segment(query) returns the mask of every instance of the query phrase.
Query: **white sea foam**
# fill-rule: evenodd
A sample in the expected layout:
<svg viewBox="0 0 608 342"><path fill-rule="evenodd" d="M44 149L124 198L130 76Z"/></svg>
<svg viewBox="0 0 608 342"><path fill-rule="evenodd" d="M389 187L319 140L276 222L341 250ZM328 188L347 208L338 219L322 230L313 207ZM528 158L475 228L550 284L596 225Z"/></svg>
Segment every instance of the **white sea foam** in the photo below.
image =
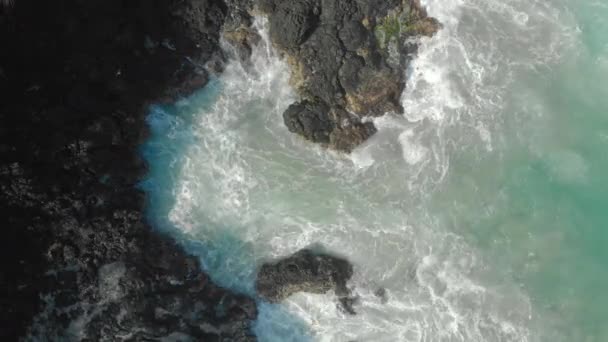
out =
<svg viewBox="0 0 608 342"><path fill-rule="evenodd" d="M506 89L516 73L529 72L561 53L563 35L552 31L563 18L545 4L520 0L502 1L427 0L428 11L445 25L435 37L422 40L420 51L411 68L407 88L402 97L404 116L389 115L373 120L380 132L347 158L303 141L284 127L280 113L296 98L288 83L288 68L270 47L262 19L255 22L264 40L254 49L251 69L236 62L229 63L221 79L222 92L210 109L201 109L193 128L198 142L186 152L186 160L177 174L176 201L169 219L193 238L207 242L221 261L215 269L209 261L210 272L225 285L252 281L252 269L246 267L248 258L259 264L265 259L287 255L315 243L347 257L355 266L355 275L351 285L360 299L355 317L339 311L331 295L298 294L285 302L285 309L306 323L316 341L536 341L530 320L536 315L525 293L514 282L498 285L490 280L496 272L474 249L429 211L427 197L440 190L449 169L451 153L464 150L482 155L495 148ZM261 340L302 340L303 332L280 327L284 318L262 305L257 331ZM387 302L373 294L380 288L386 289Z"/></svg>

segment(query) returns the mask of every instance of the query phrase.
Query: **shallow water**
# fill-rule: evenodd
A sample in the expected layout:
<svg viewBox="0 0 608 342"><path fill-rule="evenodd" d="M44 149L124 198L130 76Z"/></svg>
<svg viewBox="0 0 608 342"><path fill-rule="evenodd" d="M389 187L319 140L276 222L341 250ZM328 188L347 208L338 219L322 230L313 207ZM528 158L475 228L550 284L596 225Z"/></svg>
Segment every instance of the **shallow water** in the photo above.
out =
<svg viewBox="0 0 608 342"><path fill-rule="evenodd" d="M607 215L603 209L608 200L608 183L603 179L608 167L608 89L602 85L608 74L608 4L597 1L427 0L428 11L445 25L433 39L423 39L419 54L408 73L408 84L402 98L406 113L402 116L389 114L375 121L379 132L347 158L305 142L285 129L280 114L296 97L288 85L288 69L264 40L255 50L250 68L231 62L222 76L195 94L170 106L152 108L149 119L152 135L141 151L150 164L150 175L142 185L149 193L149 217L157 227L171 231L189 250L200 255L204 267L219 284L252 295L256 267L265 260L286 255L315 244L352 261L356 271L351 285L360 298L355 317L339 311L331 295L297 294L279 306L260 302L260 314L254 330L261 341L608 341L608 298L602 294L608 284ZM386 304L373 294L379 287L387 290ZM265 32L263 20L257 20L261 33Z"/></svg>

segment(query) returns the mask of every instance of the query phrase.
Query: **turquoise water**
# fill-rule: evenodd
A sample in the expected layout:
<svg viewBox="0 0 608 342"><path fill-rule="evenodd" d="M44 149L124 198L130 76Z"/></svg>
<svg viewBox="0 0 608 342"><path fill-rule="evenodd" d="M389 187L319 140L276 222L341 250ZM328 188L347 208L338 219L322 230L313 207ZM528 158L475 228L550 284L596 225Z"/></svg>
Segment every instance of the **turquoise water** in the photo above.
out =
<svg viewBox="0 0 608 342"><path fill-rule="evenodd" d="M504 112L524 111L528 125L507 115L503 128L505 141L500 151L484 160L470 163L470 156L460 155L454 159L461 162L452 170L453 183L463 175L483 191L469 192L465 207L483 214L459 223L469 238L484 249L488 255L498 266L509 270L509 276L517 280L530 294L532 305L541 308L544 314L562 318L556 320L556 340L577 341L608 341L608 304L602 292L608 284L606 269L608 265L608 228L607 224L608 184L604 178L608 167L608 88L601 85L608 75L607 57L608 53L608 4L600 1L576 1L568 4L567 8L578 28L575 42L557 64L521 79L511 90L512 101ZM525 113L531 98L537 109ZM442 198L437 210L448 209L448 205Z"/></svg>
<svg viewBox="0 0 608 342"><path fill-rule="evenodd" d="M152 135L141 151L150 165L149 178L141 184L148 192L150 221L177 236L191 252L198 254L215 281L237 291L252 294L256 267L262 262L317 243L350 259L356 268L351 286L360 297L357 316L346 316L337 309L331 295L298 294L279 306L260 303L260 318L254 328L261 341L608 341L608 298L603 294L608 284L608 212L608 180L608 88L602 84L608 75L608 4L597 1L428 1L428 11L445 23L442 33L423 42L402 99L406 112L402 117L390 114L375 121L380 132L350 156L340 156L304 142L285 130L280 115L295 96L288 85L288 69L264 40L254 51L251 69L232 62L224 74L197 93L173 105L153 107L149 119ZM390 300L383 305L372 293L379 287L386 288Z"/></svg>
<svg viewBox="0 0 608 342"><path fill-rule="evenodd" d="M256 297L254 287L256 265L249 256L249 247L237 237L226 231L209 239L194 239L179 229L169 218L169 213L176 203L175 188L179 181L180 165L187 162L187 156L183 153L197 142L193 126L197 111L210 108L222 90L221 82L213 78L204 89L175 104L152 106L147 121L150 131L150 139L141 147L141 154L148 163L149 171L145 180L139 185L148 195L147 217L154 227L169 234L178 240L187 251L199 257L204 269L208 271L215 282L234 291ZM258 301L259 318L253 329L262 340L283 341L310 341L310 335L304 323L278 305Z"/></svg>
<svg viewBox="0 0 608 342"><path fill-rule="evenodd" d="M504 113L524 112L525 123L518 115L505 115L502 131L504 141L499 149L481 159L466 152L456 154L449 178L450 195L437 194L435 213L445 218L474 244L480 247L496 267L507 271L506 276L518 282L530 295L531 304L547 317L551 317L556 334L543 340L576 341L608 341L608 298L603 293L608 285L608 210L608 184L606 177L608 166L608 88L602 85L608 74L608 2L577 1L567 5L580 31L576 36L576 42L557 64L524 77L510 89L510 101ZM531 101L535 104L532 110L525 108Z"/></svg>

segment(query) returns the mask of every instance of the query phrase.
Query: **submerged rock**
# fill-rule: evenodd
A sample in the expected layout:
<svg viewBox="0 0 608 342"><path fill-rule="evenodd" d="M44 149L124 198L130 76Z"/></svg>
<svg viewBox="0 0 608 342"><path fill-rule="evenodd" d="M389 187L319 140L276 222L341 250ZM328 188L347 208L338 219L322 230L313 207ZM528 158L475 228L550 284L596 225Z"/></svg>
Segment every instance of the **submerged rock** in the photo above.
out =
<svg viewBox="0 0 608 342"><path fill-rule="evenodd" d="M386 289L381 287L374 291L374 295L378 298L379 298L382 304L386 304L388 301L388 294Z"/></svg>
<svg viewBox="0 0 608 342"><path fill-rule="evenodd" d="M354 314L353 304L355 300L347 286L347 282L353 275L353 267L347 260L326 254L315 253L307 248L274 263L265 263L258 272L256 283L257 292L261 297L273 302L279 302L298 292L305 292L323 294L333 290L338 297L343 309L349 313Z"/></svg>
<svg viewBox="0 0 608 342"><path fill-rule="evenodd" d="M286 110L284 118L289 130L307 139L341 151L349 152L376 131L370 124L362 124L363 118L382 115L387 112L402 112L400 97L405 85L405 71L417 44L411 38L423 35L431 36L441 27L436 20L428 17L418 0L257 0L258 9L269 17L271 39L276 48L285 54L291 67L291 82L303 99Z"/></svg>

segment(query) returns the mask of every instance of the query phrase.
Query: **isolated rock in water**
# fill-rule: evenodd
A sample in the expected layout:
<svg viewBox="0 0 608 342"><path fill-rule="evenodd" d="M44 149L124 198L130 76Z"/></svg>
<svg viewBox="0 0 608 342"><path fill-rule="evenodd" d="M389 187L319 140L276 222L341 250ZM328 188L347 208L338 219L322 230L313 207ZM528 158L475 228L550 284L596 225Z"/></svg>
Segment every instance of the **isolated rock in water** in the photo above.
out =
<svg viewBox="0 0 608 342"><path fill-rule="evenodd" d="M428 17L418 0L257 0L258 9L269 16L271 41L284 54L291 68L291 83L304 99L287 110L284 119L289 129L307 139L341 151L349 152L376 131L361 122L364 117L382 115L387 112L402 112L400 97L405 85L405 70L417 46L415 37L433 35L441 25L434 19Z"/></svg>
<svg viewBox="0 0 608 342"><path fill-rule="evenodd" d="M352 265L346 260L325 254L317 254L308 249L304 249L275 263L267 263L262 266L258 273L256 284L257 291L260 296L272 302L279 302L298 292L305 292L321 294L334 290L345 310L350 313L354 314L352 307L354 299L350 297L350 291L346 285L348 280L352 277L353 271Z"/></svg>

